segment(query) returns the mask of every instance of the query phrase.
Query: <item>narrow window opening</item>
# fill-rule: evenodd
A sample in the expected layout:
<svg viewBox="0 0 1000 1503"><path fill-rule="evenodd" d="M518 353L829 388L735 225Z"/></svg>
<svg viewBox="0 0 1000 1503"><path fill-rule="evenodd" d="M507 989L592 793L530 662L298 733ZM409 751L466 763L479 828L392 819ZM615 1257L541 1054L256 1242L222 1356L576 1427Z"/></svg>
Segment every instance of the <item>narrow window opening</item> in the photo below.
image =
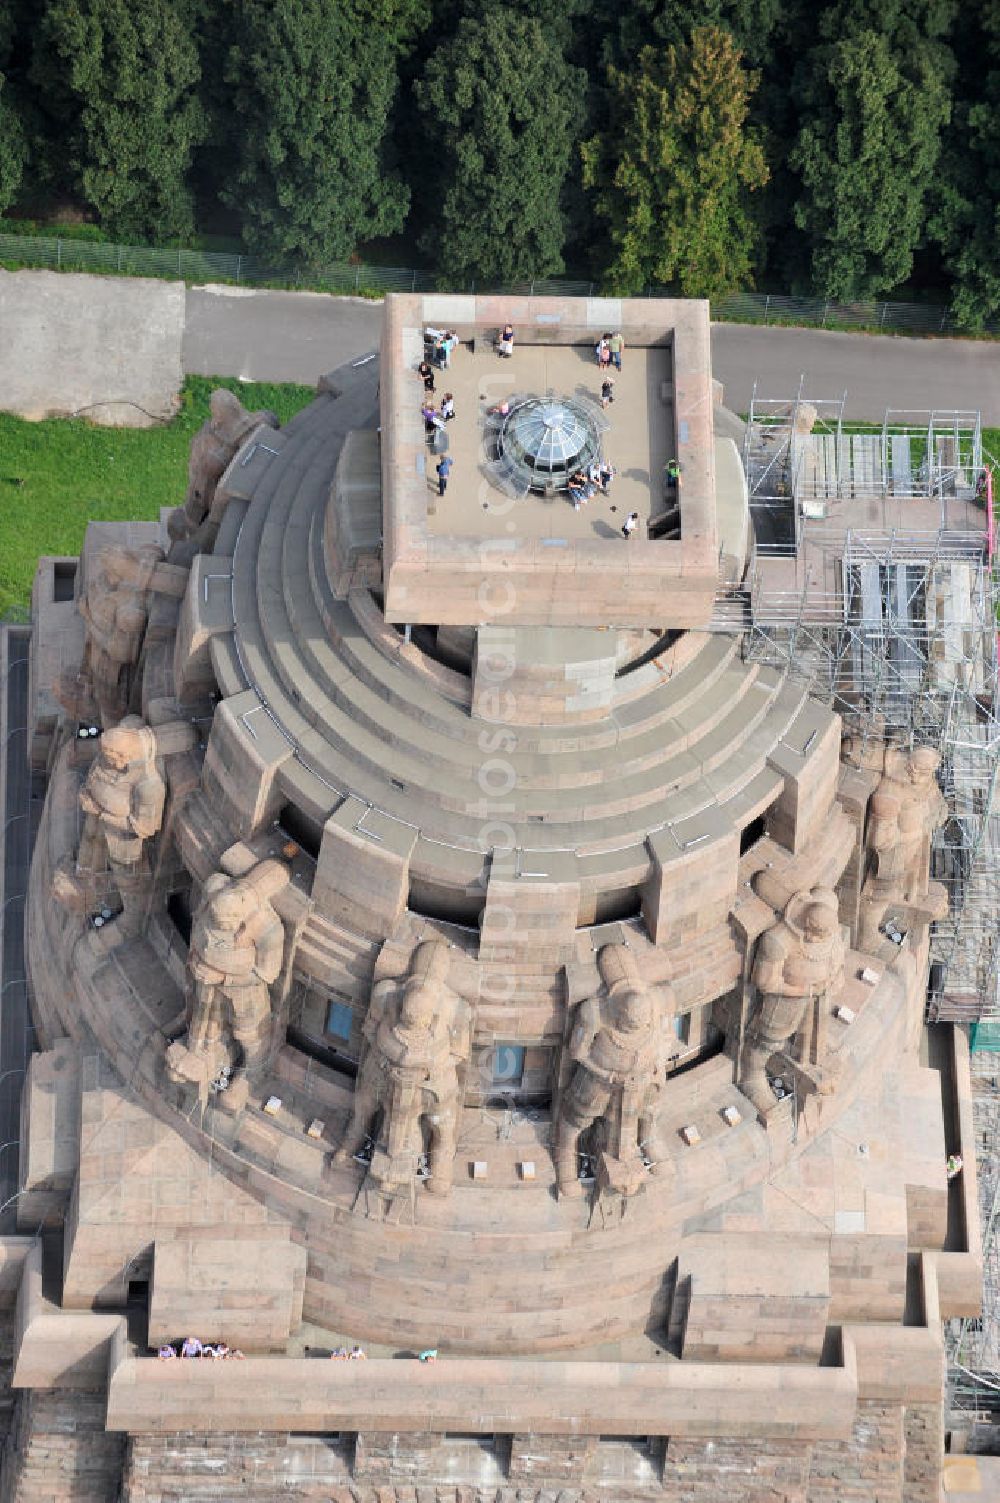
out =
<svg viewBox="0 0 1000 1503"><path fill-rule="evenodd" d="M322 830L318 823L293 804L285 804L278 815L277 824L282 833L301 848L304 852L315 860L318 859L322 837Z"/></svg>
<svg viewBox="0 0 1000 1503"><path fill-rule="evenodd" d="M331 1000L328 1007L325 1029L326 1033L337 1039L345 1042L350 1039L354 1016L352 1007L347 1003Z"/></svg>
<svg viewBox="0 0 1000 1503"><path fill-rule="evenodd" d="M494 1049L491 1062L492 1085L499 1088L514 1088L522 1085L525 1063L525 1046L501 1042Z"/></svg>
<svg viewBox="0 0 1000 1503"><path fill-rule="evenodd" d="M765 835L766 827L765 815L760 815L754 819L742 830L740 842L740 854L744 855Z"/></svg>

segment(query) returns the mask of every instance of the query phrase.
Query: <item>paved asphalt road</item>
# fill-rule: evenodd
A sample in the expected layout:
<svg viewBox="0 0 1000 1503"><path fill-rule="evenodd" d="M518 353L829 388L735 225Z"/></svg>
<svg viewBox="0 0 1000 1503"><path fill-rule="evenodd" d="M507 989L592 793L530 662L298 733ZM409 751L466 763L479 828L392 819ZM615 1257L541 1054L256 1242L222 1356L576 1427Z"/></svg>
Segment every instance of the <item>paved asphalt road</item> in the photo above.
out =
<svg viewBox="0 0 1000 1503"><path fill-rule="evenodd" d="M985 424L1000 425L1000 343L990 341L921 339L725 324L712 326L713 364L716 376L724 382L727 406L746 412L756 379L760 396L793 397L804 374L804 392L812 397L837 398L847 392L846 417L879 420L887 408L925 410L929 408L981 410Z"/></svg>
<svg viewBox="0 0 1000 1503"><path fill-rule="evenodd" d="M382 305L371 301L330 297L325 295L230 288L188 288L186 300L186 318L181 361L186 374L243 376L251 380L314 383L321 375L376 348L382 331Z"/></svg>
<svg viewBox="0 0 1000 1503"><path fill-rule="evenodd" d="M1000 425L1000 344L990 341L915 339L724 324L713 326L714 373L725 384L727 405L745 412L756 380L759 396L786 397L795 395L802 374L807 395L838 398L847 390L846 416L879 420L886 408L981 409L986 423ZM314 382L321 374L376 348L381 330L381 304L314 294L222 288L189 288L183 351L184 370L194 374L234 374L260 380Z"/></svg>

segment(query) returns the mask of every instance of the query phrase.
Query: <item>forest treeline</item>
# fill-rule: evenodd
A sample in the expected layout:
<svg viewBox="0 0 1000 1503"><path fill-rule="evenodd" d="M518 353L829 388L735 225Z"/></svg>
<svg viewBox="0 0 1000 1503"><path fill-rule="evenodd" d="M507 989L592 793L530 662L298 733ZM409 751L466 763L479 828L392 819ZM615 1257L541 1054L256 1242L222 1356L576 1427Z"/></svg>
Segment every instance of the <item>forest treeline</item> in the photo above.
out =
<svg viewBox="0 0 1000 1503"><path fill-rule="evenodd" d="M596 278L608 291L629 294L652 284L713 298L753 286L845 300L883 296L908 288L948 297L959 320L971 328L1000 310L1000 274L996 246L1000 184L1000 0L626 0L151 0L0 0L0 214L33 205L75 204L116 238L180 245L224 216L247 250L278 264L318 267L388 238L448 279L499 283L567 274Z"/></svg>

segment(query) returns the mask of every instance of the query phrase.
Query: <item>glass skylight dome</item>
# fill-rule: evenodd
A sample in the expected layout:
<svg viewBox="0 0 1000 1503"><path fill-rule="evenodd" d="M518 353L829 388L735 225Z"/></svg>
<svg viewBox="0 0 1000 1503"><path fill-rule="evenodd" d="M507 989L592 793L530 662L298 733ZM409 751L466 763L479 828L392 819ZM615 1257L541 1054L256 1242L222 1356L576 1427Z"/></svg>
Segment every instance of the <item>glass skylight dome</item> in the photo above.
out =
<svg viewBox="0 0 1000 1503"><path fill-rule="evenodd" d="M596 417L570 398L527 397L513 406L502 422L497 439L497 455L531 489L563 488L574 470L587 467L601 452L601 441Z"/></svg>

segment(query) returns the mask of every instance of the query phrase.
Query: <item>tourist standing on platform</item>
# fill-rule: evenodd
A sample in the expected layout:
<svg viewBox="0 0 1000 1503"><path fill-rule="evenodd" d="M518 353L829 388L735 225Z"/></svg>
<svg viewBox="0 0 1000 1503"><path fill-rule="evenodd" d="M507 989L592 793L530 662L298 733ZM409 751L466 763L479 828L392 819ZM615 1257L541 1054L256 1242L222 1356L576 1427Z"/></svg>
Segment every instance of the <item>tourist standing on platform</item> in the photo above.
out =
<svg viewBox="0 0 1000 1503"><path fill-rule="evenodd" d="M610 352L611 360L617 370L620 372L622 368L622 356L624 348L624 340L621 332L616 332L611 335L608 343Z"/></svg>
<svg viewBox="0 0 1000 1503"><path fill-rule="evenodd" d="M436 467L436 471L438 476L438 493L442 498L445 494L450 473L454 462L452 458L446 454L441 459Z"/></svg>
<svg viewBox="0 0 1000 1503"><path fill-rule="evenodd" d="M433 393L435 389L435 378L433 368L425 358L420 363L417 369L418 375L422 378L424 386L425 392Z"/></svg>
<svg viewBox="0 0 1000 1503"><path fill-rule="evenodd" d="M633 510L625 520L621 530L624 537L629 539L637 526L639 521L639 513Z"/></svg>

